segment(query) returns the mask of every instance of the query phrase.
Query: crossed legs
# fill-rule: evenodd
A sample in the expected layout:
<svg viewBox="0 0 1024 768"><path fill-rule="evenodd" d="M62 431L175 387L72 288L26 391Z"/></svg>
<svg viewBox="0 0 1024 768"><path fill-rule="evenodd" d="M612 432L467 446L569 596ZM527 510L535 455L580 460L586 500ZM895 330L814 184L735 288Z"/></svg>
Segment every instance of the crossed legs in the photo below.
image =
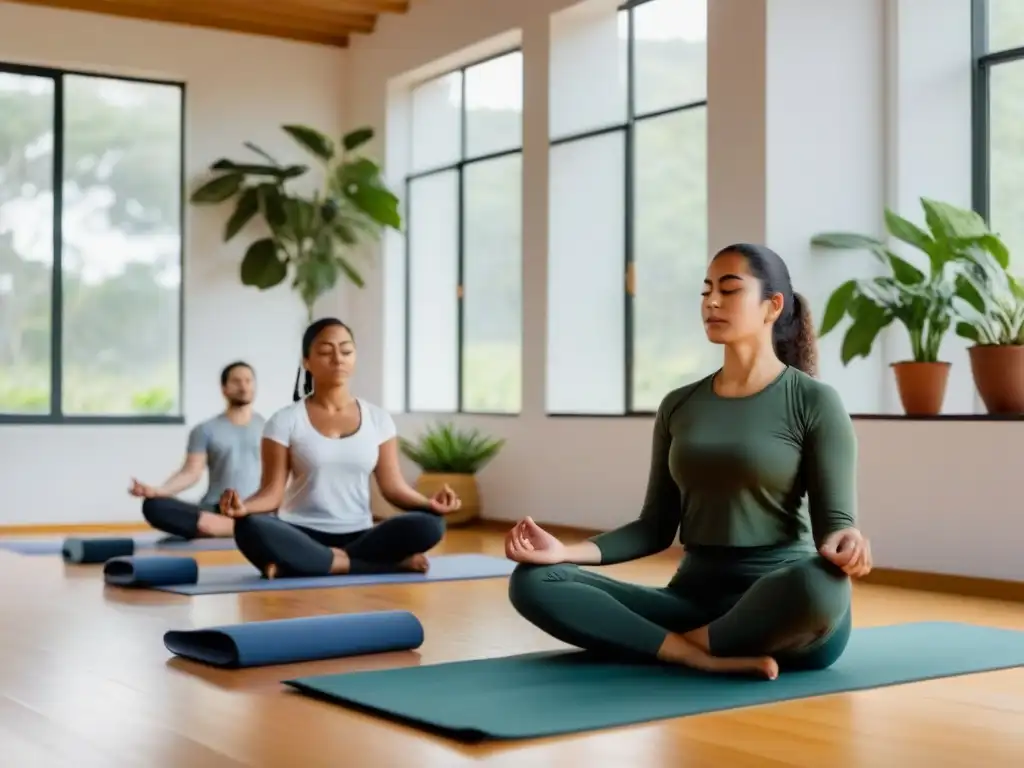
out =
<svg viewBox="0 0 1024 768"><path fill-rule="evenodd" d="M206 537L231 537L234 529L233 520L217 513L204 510L198 506L178 499L166 497L146 498L142 504L142 513L147 522L156 529L181 538L190 539Z"/></svg>
<svg viewBox="0 0 1024 768"><path fill-rule="evenodd" d="M829 667L844 651L850 629L850 586L848 577L816 555L768 572L728 606L715 599L704 599L675 589L646 587L624 583L571 565L517 567L510 580L510 598L517 611L530 622L559 640L585 649L622 656L661 660L714 672L747 672L774 678L780 669Z"/></svg>
<svg viewBox="0 0 1024 768"><path fill-rule="evenodd" d="M268 578L312 576L349 573L353 574L427 570L426 552L440 542L445 530L443 518L426 512L407 512L386 520L365 531L348 534L330 534L294 525L267 515L250 515L235 521L234 535L239 551Z"/></svg>

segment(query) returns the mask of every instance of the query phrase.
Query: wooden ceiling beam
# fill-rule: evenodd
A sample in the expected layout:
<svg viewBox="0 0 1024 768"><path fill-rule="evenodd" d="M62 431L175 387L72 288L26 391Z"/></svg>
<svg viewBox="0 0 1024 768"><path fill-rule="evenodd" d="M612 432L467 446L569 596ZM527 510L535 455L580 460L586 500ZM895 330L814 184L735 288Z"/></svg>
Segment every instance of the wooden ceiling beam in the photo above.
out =
<svg viewBox="0 0 1024 768"><path fill-rule="evenodd" d="M169 2L140 0L10 0L16 3L98 13L126 18L164 22L197 27L252 34L339 47L347 47L350 33L371 33L375 27L376 16L335 14L330 20L291 15L283 18L279 12L268 17L264 14L244 14L220 5L214 0L209 0L201 7L185 6L173 0Z"/></svg>
<svg viewBox="0 0 1024 768"><path fill-rule="evenodd" d="M334 11L345 12L382 14L406 14L409 9L409 0L290 0L291 2L305 6L312 5Z"/></svg>
<svg viewBox="0 0 1024 768"><path fill-rule="evenodd" d="M337 47L348 47L348 31L341 29L326 29L321 25L301 26L270 23L254 18L226 18L208 14L201 16L195 13L182 10L179 5L156 8L133 2L99 2L95 0L10 0L17 3L99 13L118 17L171 23L189 26L265 36Z"/></svg>

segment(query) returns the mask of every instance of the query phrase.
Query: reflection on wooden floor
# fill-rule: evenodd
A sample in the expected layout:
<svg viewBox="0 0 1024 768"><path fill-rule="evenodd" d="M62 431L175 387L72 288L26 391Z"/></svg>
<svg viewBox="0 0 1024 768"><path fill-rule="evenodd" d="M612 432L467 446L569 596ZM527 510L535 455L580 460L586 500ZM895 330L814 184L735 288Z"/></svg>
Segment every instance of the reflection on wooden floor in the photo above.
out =
<svg viewBox="0 0 1024 768"><path fill-rule="evenodd" d="M9 768L124 766L143 768L227 766L455 768L472 765L508 767L733 768L780 766L885 768L918 765L974 768L1024 765L1024 671L1014 670L827 697L541 741L467 747L292 693L278 683L286 677L514 654L560 647L515 615L507 600L505 580L187 597L168 594L104 589L98 566L65 567L58 557L26 557L0 551L0 765ZM425 627L426 641L418 651L243 671L220 671L170 658L161 641L166 629L390 608L414 611ZM956 620L1024 629L1024 605L863 586L856 591L856 622L860 626L922 620ZM490 530L453 531L438 551L501 554L500 535ZM664 583L675 566L674 554L608 569L617 576L645 583ZM239 562L237 552L197 553L200 563Z"/></svg>

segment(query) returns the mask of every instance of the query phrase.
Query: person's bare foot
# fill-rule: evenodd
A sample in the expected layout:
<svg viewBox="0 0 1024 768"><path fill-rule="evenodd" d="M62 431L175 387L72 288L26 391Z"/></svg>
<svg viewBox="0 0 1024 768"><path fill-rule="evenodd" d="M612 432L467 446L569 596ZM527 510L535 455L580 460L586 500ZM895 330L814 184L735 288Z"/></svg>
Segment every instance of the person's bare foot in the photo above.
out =
<svg viewBox="0 0 1024 768"><path fill-rule="evenodd" d="M204 511L200 513L197 524L197 530L202 537L211 538L228 538L233 536L234 530L234 520L218 514Z"/></svg>
<svg viewBox="0 0 1024 768"><path fill-rule="evenodd" d="M779 674L779 668L777 662L771 657L765 656L763 657L709 657L712 661L707 671L725 673L752 674L763 677L769 680L775 680Z"/></svg>
<svg viewBox="0 0 1024 768"><path fill-rule="evenodd" d="M343 549L332 548L333 559L330 571L330 575L340 575L349 573L351 569L351 562L349 557Z"/></svg>
<svg viewBox="0 0 1024 768"><path fill-rule="evenodd" d="M264 577L269 580L275 579L277 575L277 565L272 563L267 566L264 572Z"/></svg>
<svg viewBox="0 0 1024 768"><path fill-rule="evenodd" d="M406 571L422 573L426 573L429 568L429 561L425 554L415 554L401 561L398 565L401 570Z"/></svg>
<svg viewBox="0 0 1024 768"><path fill-rule="evenodd" d="M716 657L680 635L670 634L663 643L658 653L658 658L669 663L678 664L711 673L752 674L772 680L778 678L779 670L777 662L769 656L751 657Z"/></svg>

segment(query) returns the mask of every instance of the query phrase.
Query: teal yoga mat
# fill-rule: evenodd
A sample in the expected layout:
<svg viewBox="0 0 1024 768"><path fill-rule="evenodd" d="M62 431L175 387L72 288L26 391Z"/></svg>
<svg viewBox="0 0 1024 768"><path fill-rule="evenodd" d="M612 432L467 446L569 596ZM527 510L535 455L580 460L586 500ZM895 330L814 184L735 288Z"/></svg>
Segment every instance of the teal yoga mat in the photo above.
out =
<svg viewBox="0 0 1024 768"><path fill-rule="evenodd" d="M299 678L284 682L302 693L461 740L524 739L601 729L738 708L1007 668L1024 666L1024 632L953 623L911 623L855 630L844 655L832 668L822 671L782 673L775 681L703 674L675 667L603 661L579 651L545 653L366 672Z"/></svg>

